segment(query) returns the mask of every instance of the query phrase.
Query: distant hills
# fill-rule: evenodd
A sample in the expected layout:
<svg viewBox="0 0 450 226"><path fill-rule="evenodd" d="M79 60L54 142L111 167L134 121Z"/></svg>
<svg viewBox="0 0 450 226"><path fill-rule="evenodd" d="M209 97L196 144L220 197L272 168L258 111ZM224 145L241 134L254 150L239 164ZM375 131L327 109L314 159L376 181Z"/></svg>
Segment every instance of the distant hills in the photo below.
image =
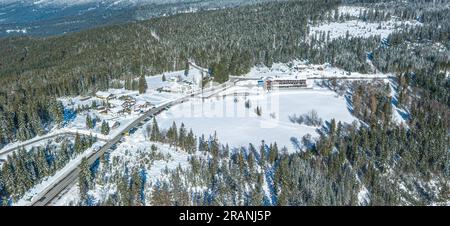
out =
<svg viewBox="0 0 450 226"><path fill-rule="evenodd" d="M200 10L210 10L219 8L240 6L270 1L274 0L0 0L0 38L11 36L24 35L43 37L47 36L60 35L65 33L78 31L89 28L126 22L176 14L194 12Z"/></svg>

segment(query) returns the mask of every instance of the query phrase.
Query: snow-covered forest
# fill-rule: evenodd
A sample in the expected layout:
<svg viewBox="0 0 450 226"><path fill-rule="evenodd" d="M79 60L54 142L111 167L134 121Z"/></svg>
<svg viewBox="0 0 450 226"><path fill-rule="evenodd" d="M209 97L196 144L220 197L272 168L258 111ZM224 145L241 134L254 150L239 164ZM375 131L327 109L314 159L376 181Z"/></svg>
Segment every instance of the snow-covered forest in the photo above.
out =
<svg viewBox="0 0 450 226"><path fill-rule="evenodd" d="M304 76L309 81L304 91L267 92L251 82L235 84L233 88L218 92L205 100L192 97L158 112L91 165L83 158L77 183L54 205L448 205L450 201L449 95L450 39L450 4L446 1L374 1L305 0L268 2L229 8L184 13L123 24L100 27L55 37L37 38L24 35L0 40L0 148L7 148L67 128L87 131L85 135L37 148L21 149L0 163L0 205L20 204L52 175L99 144L89 133L98 133L99 138L109 139L125 126L126 120L118 120L119 114L100 115L100 109L123 105L131 95L135 105L149 105L131 110L127 120L134 120L144 111L194 91L205 84L226 85L237 77L249 78ZM245 117L203 117L204 112L220 113L224 108L216 106L231 106L248 113ZM275 120L280 128L263 130L258 123L270 123ZM278 112L267 107L273 95L278 98ZM102 98L98 91L118 96ZM123 125L113 126L112 120L120 121ZM85 97L92 98L88 101L80 101Z"/></svg>

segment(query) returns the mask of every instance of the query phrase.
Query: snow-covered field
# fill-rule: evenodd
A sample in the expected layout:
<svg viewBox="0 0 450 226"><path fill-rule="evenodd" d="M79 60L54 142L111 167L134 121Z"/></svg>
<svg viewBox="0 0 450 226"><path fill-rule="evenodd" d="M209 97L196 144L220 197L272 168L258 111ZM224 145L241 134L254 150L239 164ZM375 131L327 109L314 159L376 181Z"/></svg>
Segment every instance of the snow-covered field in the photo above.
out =
<svg viewBox="0 0 450 226"><path fill-rule="evenodd" d="M239 95L235 98L232 94L223 98L221 94L208 100L195 99L172 108L158 116L157 120L162 128L169 128L174 120L179 125L183 122L187 128L192 128L197 137L203 134L208 137L216 132L221 143L227 143L232 147L247 146L250 142L258 146L263 139L266 143L277 142L279 146L285 146L292 152L297 151L296 144L292 144L292 140L300 140L305 134L317 135L317 127L295 124L289 120L289 116L301 115L315 109L323 120L329 120L333 118L344 123L352 123L355 119L348 110L346 100L342 97L338 97L336 93L326 90L287 90L268 93L262 90L252 93L247 97ZM259 116L254 111L257 106L261 107L263 115ZM251 103L251 108L246 108L245 103L248 99ZM234 90L239 93L239 87ZM234 89L226 92L233 93Z"/></svg>

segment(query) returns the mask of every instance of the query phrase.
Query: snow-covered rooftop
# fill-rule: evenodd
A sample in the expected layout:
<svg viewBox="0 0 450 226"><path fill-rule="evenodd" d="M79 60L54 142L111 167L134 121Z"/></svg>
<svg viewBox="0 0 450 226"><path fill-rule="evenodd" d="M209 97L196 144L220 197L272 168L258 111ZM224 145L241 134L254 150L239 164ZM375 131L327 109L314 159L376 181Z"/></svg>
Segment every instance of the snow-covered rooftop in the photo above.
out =
<svg viewBox="0 0 450 226"><path fill-rule="evenodd" d="M100 98L108 98L112 96L114 94L112 94L108 92L102 91L98 91L97 93L96 91L96 96Z"/></svg>

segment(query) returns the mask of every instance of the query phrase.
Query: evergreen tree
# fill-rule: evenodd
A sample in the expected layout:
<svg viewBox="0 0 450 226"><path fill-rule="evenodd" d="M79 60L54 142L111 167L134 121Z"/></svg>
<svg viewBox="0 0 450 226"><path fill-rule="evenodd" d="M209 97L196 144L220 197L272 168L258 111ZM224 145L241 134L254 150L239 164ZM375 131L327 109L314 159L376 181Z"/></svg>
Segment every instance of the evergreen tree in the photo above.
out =
<svg viewBox="0 0 450 226"><path fill-rule="evenodd" d="M195 152L196 150L196 137L195 137L193 132L191 128L187 136L185 144L186 146L186 151L191 154Z"/></svg>
<svg viewBox="0 0 450 226"><path fill-rule="evenodd" d="M260 147L260 166L264 167L264 166L266 162L267 157L266 152L266 146L264 141L262 141L262 143Z"/></svg>
<svg viewBox="0 0 450 226"><path fill-rule="evenodd" d="M271 143L270 148L269 157L269 161L271 164L275 164L274 163L278 158L278 150L277 143L275 143L272 145Z"/></svg>
<svg viewBox="0 0 450 226"><path fill-rule="evenodd" d="M104 120L102 123L101 128L101 133L104 135L108 135L110 131L110 128L108 123Z"/></svg>
<svg viewBox="0 0 450 226"><path fill-rule="evenodd" d="M91 190L92 184L91 186L92 181L92 177L90 169L90 165L88 163L87 159L84 157L81 162L80 167L79 165L80 171L78 181L80 195L80 199L82 204L86 204L86 203L88 199L88 192L90 188Z"/></svg>
<svg viewBox="0 0 450 226"><path fill-rule="evenodd" d="M82 141L81 140L81 136L77 133L76 133L74 141L74 149L76 153L80 153L82 151L83 147Z"/></svg>
<svg viewBox="0 0 450 226"><path fill-rule="evenodd" d="M87 113L86 120L86 128L89 129L93 129L94 127L94 122L90 115L88 114Z"/></svg>
<svg viewBox="0 0 450 226"><path fill-rule="evenodd" d="M167 132L167 137L168 141L171 146L177 146L178 142L178 132L177 127L175 122L173 122L172 125Z"/></svg>
<svg viewBox="0 0 450 226"><path fill-rule="evenodd" d="M189 74L189 67L190 69L189 63L190 62L186 61L184 73L184 74L186 78Z"/></svg>
<svg viewBox="0 0 450 226"><path fill-rule="evenodd" d="M145 93L148 87L147 84L146 80L144 75L141 75L139 79L139 93L141 94Z"/></svg>
<svg viewBox="0 0 450 226"><path fill-rule="evenodd" d="M184 123L182 123L179 130L178 137L178 146L185 150L186 150L186 141L187 137L186 130Z"/></svg>
<svg viewBox="0 0 450 226"><path fill-rule="evenodd" d="M151 132L150 141L156 142L160 142L161 140L161 134L159 130L159 126L158 125L155 117L154 116L153 120Z"/></svg>

